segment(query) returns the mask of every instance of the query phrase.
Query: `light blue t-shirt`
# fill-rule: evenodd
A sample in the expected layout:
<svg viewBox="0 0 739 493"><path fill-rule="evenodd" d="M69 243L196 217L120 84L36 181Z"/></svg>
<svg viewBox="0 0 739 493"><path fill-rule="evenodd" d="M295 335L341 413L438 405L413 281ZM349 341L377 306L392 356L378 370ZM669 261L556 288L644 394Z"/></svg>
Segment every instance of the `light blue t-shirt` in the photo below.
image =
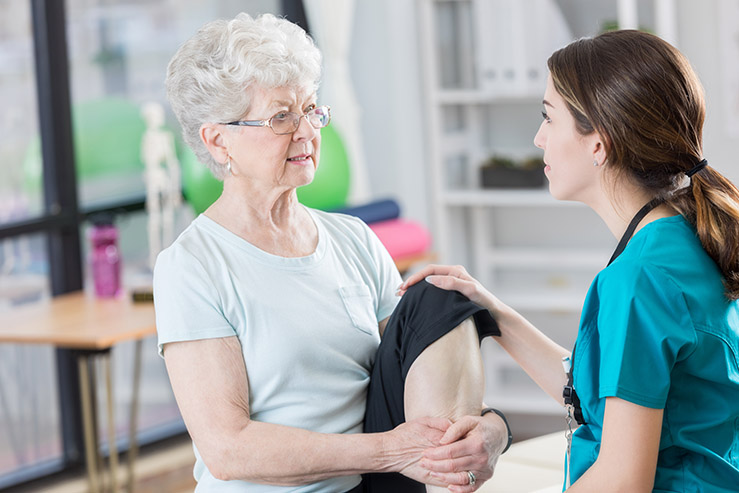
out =
<svg viewBox="0 0 739 493"><path fill-rule="evenodd" d="M398 302L394 292L402 280L389 254L371 230L361 221L353 217L308 209L318 229L318 243L314 254L298 258L284 258L264 252L203 215L197 217L172 245L159 255L154 272L154 294L160 354L168 342L237 336L241 344L248 376L250 415L253 420L296 427L324 433L362 433L368 384L375 354L380 341L378 322L389 316ZM358 485L359 475L339 477L300 487L280 487L237 481L221 482L211 475L196 450L195 478L198 482L196 492L344 492Z"/></svg>
<svg viewBox="0 0 739 493"><path fill-rule="evenodd" d="M574 386L580 399L586 424L575 431L572 442L570 474L573 484L595 461L599 454L606 397L614 396L642 406L664 410L654 492L737 492L739 488L739 303L725 299L720 271L702 247L694 229L681 215L652 221L636 233L622 254L596 277L586 298L574 355Z"/></svg>

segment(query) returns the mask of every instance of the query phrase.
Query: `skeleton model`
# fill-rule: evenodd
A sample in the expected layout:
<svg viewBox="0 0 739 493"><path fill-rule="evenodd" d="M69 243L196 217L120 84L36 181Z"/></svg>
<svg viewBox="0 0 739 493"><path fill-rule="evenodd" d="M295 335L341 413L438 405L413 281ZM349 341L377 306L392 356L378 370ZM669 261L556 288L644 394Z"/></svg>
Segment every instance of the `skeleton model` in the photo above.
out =
<svg viewBox="0 0 739 493"><path fill-rule="evenodd" d="M175 210L181 203L180 178L180 165L176 158L173 134L164 128L164 109L160 104L151 102L143 105L141 112L142 116L146 123L147 128L142 138L141 149L141 157L145 167L144 179L146 184L146 208L148 215L149 265L152 270L156 257L163 247L169 245L174 239L174 222Z"/></svg>

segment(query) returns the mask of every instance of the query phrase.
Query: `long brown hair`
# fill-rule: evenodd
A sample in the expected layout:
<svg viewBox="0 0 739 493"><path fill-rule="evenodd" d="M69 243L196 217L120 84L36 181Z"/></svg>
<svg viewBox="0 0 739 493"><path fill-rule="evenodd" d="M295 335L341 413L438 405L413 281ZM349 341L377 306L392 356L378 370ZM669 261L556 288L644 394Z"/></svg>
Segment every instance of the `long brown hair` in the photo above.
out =
<svg viewBox="0 0 739 493"><path fill-rule="evenodd" d="M739 191L731 182L709 165L691 177L689 186L682 187L687 172L702 160L702 131L705 115L705 106L703 89L688 60L675 48L657 36L634 30L605 32L597 37L580 39L555 52L548 60L548 66L556 89L566 102L575 119L578 132L585 136L596 130L604 139L608 164L618 175L626 175L654 196L664 198L665 202L689 221L696 229L703 247L722 271L727 298L739 299Z"/></svg>

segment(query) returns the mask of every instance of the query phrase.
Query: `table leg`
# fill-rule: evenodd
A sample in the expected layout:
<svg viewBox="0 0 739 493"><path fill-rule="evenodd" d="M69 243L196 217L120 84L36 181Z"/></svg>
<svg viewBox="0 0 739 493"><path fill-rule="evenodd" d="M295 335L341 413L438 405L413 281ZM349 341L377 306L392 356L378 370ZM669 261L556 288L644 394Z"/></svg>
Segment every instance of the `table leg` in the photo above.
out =
<svg viewBox="0 0 739 493"><path fill-rule="evenodd" d="M101 441L99 435L100 419L99 421L100 412L98 408L98 381L97 377L99 370L99 355L105 353L93 352L88 355L88 361L90 388L90 402L92 429L92 443L94 444L96 464L96 469L98 473L99 490L103 493L107 492L106 477L106 468L102 449L100 445Z"/></svg>
<svg viewBox="0 0 739 493"><path fill-rule="evenodd" d="M88 475L89 489L90 493L99 493L99 481L97 473L97 445L94 439L95 438L92 408L89 369L88 365L90 361L88 355L80 354L78 357L78 362L83 418L86 464Z"/></svg>
<svg viewBox="0 0 739 493"><path fill-rule="evenodd" d="M138 412L140 387L142 340L138 339L135 343L135 355L133 385L132 400L130 413L129 434L128 469L128 492L133 493L135 484L134 467L138 451L137 436Z"/></svg>
<svg viewBox="0 0 739 493"><path fill-rule="evenodd" d="M108 414L108 437L111 483L111 489L114 493L118 492L118 454L115 428L114 407L112 375L110 351L104 357L104 361L106 377L106 387Z"/></svg>

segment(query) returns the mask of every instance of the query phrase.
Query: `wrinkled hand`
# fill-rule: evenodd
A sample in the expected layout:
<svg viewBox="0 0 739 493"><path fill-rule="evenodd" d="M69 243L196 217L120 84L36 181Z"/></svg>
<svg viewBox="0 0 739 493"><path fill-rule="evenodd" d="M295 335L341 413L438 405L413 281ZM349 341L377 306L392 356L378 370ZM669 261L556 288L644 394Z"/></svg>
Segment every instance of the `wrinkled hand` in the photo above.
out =
<svg viewBox="0 0 739 493"><path fill-rule="evenodd" d="M441 445L441 439L451 424L450 420L442 418L424 417L403 423L387 433L384 450L386 458L391 462L389 470L400 473L416 481L437 486L445 486L444 482L430 476L430 470L422 467L420 463L425 450Z"/></svg>
<svg viewBox="0 0 739 493"><path fill-rule="evenodd" d="M493 476L495 466L501 452L507 442L507 432L502 430L495 420L477 416L465 416L449 427L440 441L442 446L426 450L420 465L428 470L429 476L448 486L449 491L457 493L468 493L473 492L480 488L482 484ZM470 485L467 471L472 471L476 478L476 485Z"/></svg>
<svg viewBox="0 0 739 493"><path fill-rule="evenodd" d="M410 286L424 280L442 289L458 291L475 303L492 311L498 310L504 306L498 299L482 286L480 282L467 273L464 267L460 265L454 266L430 264L412 275L402 284L398 288L397 294L402 296Z"/></svg>

